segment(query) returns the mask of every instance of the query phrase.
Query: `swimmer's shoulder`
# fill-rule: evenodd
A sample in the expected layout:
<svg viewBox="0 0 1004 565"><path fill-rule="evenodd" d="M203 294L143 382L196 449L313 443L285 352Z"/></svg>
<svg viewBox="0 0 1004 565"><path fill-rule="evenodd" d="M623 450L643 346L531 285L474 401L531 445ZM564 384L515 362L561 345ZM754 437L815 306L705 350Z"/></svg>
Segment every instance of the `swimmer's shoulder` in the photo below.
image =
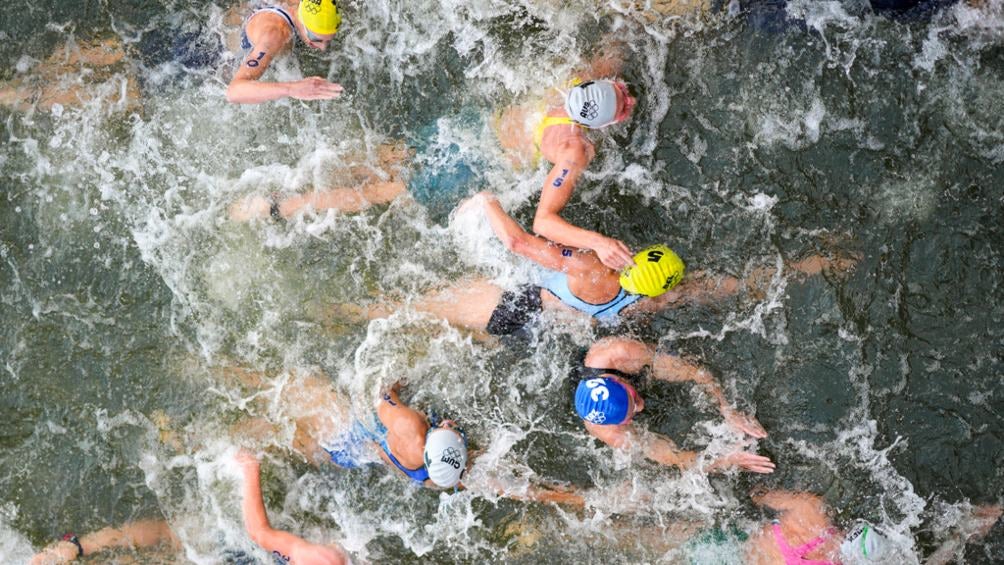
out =
<svg viewBox="0 0 1004 565"><path fill-rule="evenodd" d="M272 11L263 10L254 14L247 22L245 29L245 33L252 44L268 40L279 42L284 44L289 42L292 37L293 31L290 27L288 22L280 15Z"/></svg>

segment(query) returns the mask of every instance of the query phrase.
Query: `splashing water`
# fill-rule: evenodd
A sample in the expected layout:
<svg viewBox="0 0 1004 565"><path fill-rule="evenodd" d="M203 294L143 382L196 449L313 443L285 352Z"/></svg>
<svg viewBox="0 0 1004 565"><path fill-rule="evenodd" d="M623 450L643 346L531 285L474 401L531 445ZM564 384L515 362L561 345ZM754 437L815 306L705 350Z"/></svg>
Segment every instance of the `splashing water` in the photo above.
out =
<svg viewBox="0 0 1004 565"><path fill-rule="evenodd" d="M32 78L55 51L63 54L60 83L80 98L1 111L0 300L4 432L0 437L0 555L15 563L66 531L85 532L143 517L166 517L182 542L182 559L197 563L222 563L219 547L237 548L263 559L243 533L232 465L233 428L251 414L272 420L265 480L272 522L312 539L337 540L359 559L377 562L703 561L684 545L701 529L729 524L749 533L761 522L746 495L753 485L823 493L841 523L866 517L887 531L911 562L921 562L974 505L1001 501L1003 316L1000 235L1004 148L1000 1L948 7L925 21L902 22L875 16L859 2L789 2L786 14L801 21L773 34L759 31L740 13L659 19L627 2L379 2L347 4L344 28L329 53L297 53L269 71L280 80L318 74L344 84L348 94L334 102L283 101L258 107L229 106L222 95L234 61L228 53L207 70L147 61L140 53L159 30L183 27L211 45L232 31L221 8L177 0L165 7L121 8L89 3L63 11L39 4L3 26L4 80ZM485 342L407 309L365 324L330 314L330 307L390 296L408 305L428 290L477 274L511 288L533 272L501 247L476 217L446 214L470 191L491 190L527 226L546 170L513 171L493 138L489 123L500 109L559 83L611 35L626 43L625 77L640 100L634 118L597 142L598 153L565 213L569 220L623 240L634 248L665 240L695 269L739 276L774 267L765 288L716 303L668 311L633 332L712 369L740 408L754 412L771 434L759 447L779 464L769 479L671 471L592 441L573 416L567 377L583 348L612 330L545 318L523 343ZM331 379L351 414L364 414L381 388L402 380L410 402L457 418L479 452L461 493L424 492L381 468L348 471L304 466L288 451L302 407L259 406L308 368ZM484 165L484 184L422 199L418 194L356 214L308 213L283 223L227 221L227 207L241 198L337 186L359 168L382 173L380 146L398 142L449 149ZM698 393L662 383L648 387L640 426L672 436L681 446L723 453L735 439ZM498 498L494 484L519 494L537 481L561 481L585 490L588 505L581 511ZM861 257L850 273L798 277L786 265L813 253ZM125 58L101 72L72 59L83 45L110 38L124 47ZM963 551L967 564L1004 560L1000 528ZM266 372L269 385L254 393L219 378L221 366ZM433 151L418 151L404 169L440 166Z"/></svg>

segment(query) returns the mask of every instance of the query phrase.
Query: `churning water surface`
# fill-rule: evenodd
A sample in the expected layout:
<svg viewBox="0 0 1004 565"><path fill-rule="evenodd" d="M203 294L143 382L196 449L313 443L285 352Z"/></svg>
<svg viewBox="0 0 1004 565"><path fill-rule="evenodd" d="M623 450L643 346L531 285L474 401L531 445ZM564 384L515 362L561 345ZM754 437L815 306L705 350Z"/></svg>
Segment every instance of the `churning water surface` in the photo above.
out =
<svg viewBox="0 0 1004 565"><path fill-rule="evenodd" d="M14 1L0 21L2 80L29 77L51 56L99 39L123 44L126 58L103 72L72 65L58 79L95 97L82 105L0 109L0 415L0 552L3 562L20 562L65 531L86 532L144 517L167 518L183 541L181 562L216 563L220 544L251 548L243 534L230 461L235 432L254 395L219 376L233 365L266 372L278 387L299 369L322 370L361 411L381 387L402 379L416 405L433 406L463 421L479 456L466 491L453 494L416 489L383 469L352 471L307 467L283 449L272 450L265 468L272 522L312 538L338 540L359 559L380 562L733 562L726 551L704 558L672 535L678 522L749 531L762 519L747 494L764 486L822 493L842 524L860 517L881 525L903 548L904 562L923 561L973 504L1001 503L1004 461L1004 235L1004 18L999 0L977 9L962 3L918 19L881 18L857 0L791 0L782 14L752 16L729 9L702 17L654 17L624 1L359 1L345 3L343 29L327 54L299 52L271 72L286 79L319 73L346 86L346 96L332 102L285 101L253 107L229 106L222 95L235 61L223 52L206 65L182 65L172 50L172 37L188 33L210 52L225 33L227 6L188 1L120 4ZM641 100L633 119L605 137L566 214L569 219L623 240L634 248L665 240L694 268L738 275L815 253L861 257L848 274L776 278L764 293L668 312L630 332L697 360L717 374L740 407L754 412L771 434L758 447L779 465L770 477L678 473L599 445L584 433L571 410L566 375L582 348L611 330L545 320L527 342L486 343L407 310L368 325L332 316L331 306L389 294L403 300L476 272L510 285L524 269L481 226L446 216L464 194L448 191L418 201L407 198L357 214L309 214L286 223L233 224L226 207L243 196L335 184L347 166L375 166L381 142L442 143L484 164L484 185L527 225L546 170L512 171L487 126L496 112L525 95L558 83L611 36L627 44L626 79ZM720 448L727 439L717 417L687 387L652 389L641 424L692 447ZM517 491L535 478L566 481L589 492L584 511L498 499L486 485L493 480ZM1004 561L1004 534L999 526L964 551L967 564ZM258 408L277 425L271 443L288 447L292 430L284 416ZM124 101L132 80L142 94L137 104Z"/></svg>

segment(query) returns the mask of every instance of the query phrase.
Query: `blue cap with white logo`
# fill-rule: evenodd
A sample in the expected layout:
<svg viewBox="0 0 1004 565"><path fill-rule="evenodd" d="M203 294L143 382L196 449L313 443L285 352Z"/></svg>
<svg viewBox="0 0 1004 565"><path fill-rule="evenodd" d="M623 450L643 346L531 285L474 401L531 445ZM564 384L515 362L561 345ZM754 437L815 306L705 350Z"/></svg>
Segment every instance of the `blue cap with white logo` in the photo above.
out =
<svg viewBox="0 0 1004 565"><path fill-rule="evenodd" d="M575 407L578 414L582 419L595 424L615 425L623 423L629 417L629 408L630 394L623 384L611 378L600 377L581 380L577 387L575 395Z"/></svg>

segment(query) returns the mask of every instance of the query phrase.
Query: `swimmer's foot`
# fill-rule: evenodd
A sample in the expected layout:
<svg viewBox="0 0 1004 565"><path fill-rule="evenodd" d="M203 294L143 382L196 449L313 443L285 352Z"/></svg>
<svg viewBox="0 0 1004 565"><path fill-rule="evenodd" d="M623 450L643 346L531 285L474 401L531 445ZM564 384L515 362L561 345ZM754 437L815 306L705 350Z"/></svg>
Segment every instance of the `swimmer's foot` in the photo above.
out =
<svg viewBox="0 0 1004 565"><path fill-rule="evenodd" d="M274 199L256 195L253 195L240 200L231 205L228 210L228 216L232 221L239 222L247 222L257 219L266 219L271 216L271 212L275 202Z"/></svg>

